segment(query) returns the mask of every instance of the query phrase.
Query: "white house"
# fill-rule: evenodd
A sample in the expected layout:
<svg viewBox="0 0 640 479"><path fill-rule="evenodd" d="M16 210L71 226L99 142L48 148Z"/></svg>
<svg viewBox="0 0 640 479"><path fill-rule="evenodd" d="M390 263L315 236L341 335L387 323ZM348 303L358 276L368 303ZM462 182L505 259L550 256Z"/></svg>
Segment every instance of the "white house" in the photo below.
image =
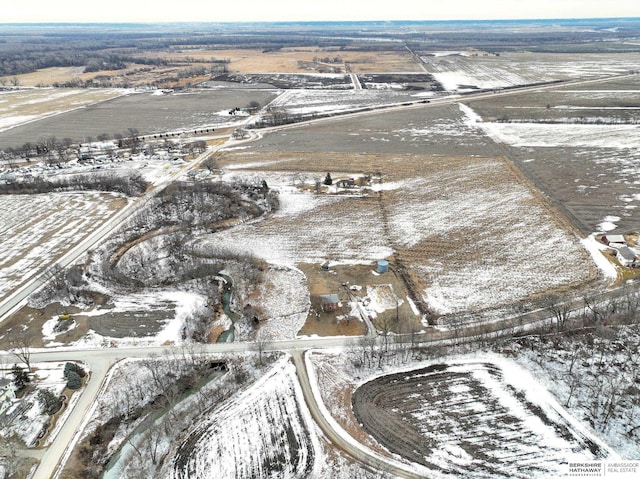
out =
<svg viewBox="0 0 640 479"><path fill-rule="evenodd" d="M640 267L640 263L638 260L636 252L627 246L623 246L617 250L616 257L622 266L629 267Z"/></svg>

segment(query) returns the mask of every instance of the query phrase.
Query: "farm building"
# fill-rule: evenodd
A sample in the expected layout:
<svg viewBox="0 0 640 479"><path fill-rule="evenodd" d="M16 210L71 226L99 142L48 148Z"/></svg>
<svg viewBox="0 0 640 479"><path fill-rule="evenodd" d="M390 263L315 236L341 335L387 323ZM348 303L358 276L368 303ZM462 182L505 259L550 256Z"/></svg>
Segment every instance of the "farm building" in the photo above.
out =
<svg viewBox="0 0 640 479"><path fill-rule="evenodd" d="M339 306L339 298L337 294L330 294L326 295L321 295L321 307L323 312L329 312L336 311Z"/></svg>
<svg viewBox="0 0 640 479"><path fill-rule="evenodd" d="M627 246L626 240L623 235L604 235L599 239L605 244L612 247L619 248L623 246Z"/></svg>
<svg viewBox="0 0 640 479"><path fill-rule="evenodd" d="M630 247L624 246L619 248L616 254L616 257L622 266L629 267L633 267L640 266L636 253Z"/></svg>

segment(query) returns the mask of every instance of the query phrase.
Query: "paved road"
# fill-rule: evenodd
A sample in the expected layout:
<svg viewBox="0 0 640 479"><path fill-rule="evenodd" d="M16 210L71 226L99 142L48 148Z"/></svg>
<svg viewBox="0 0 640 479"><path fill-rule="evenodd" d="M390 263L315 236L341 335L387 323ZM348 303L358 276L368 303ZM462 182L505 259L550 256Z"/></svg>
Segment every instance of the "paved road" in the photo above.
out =
<svg viewBox="0 0 640 479"><path fill-rule="evenodd" d="M83 424L89 416L111 367L121 358L140 358L177 348L153 347L103 349L89 350L61 349L32 353L32 362L78 360L86 362L91 370L91 379L52 444L42 455L42 460L33 479L49 479L59 474L58 466L68 455L78 440ZM338 432L324 415L313 392L301 352L307 349L332 348L358 344L362 340L358 337L331 337L271 342L265 345L265 350L284 351L291 353L294 359L306 401L315 420L329 439L356 459L374 468L386 471L401 477L421 477L411 469L395 461L387 460L376 454L347 440ZM131 203L70 251L58 262L63 266L68 265L89 249L94 247L120 225L150 197L145 196ZM458 97L454 96L435 99L430 104L416 104L396 108L420 108L499 95L511 95L529 91L537 91L575 85L606 81L610 78L568 82L553 85L519 88L493 93L480 93ZM483 333L489 331L494 333L509 332L526 324L532 324L550 321L545 312L541 310L510 318L483 326ZM405 337L407 341L418 341L428 344L456 341L474 341L478 335L477 330L440 331L432 330L423 334ZM22 288L0 305L0 322L12 311L19 307L29 294L40 287L40 280L35 280ZM212 150L208 150L196 160L153 187L149 194L156 194L191 168L195 167L211 153L224 147L225 142ZM244 343L202 345L200 351L208 353L223 353L242 352L255 349L255 345ZM264 131L270 131L301 127L294 124L271 128ZM316 120L323 121L339 120L351 115L341 115L335 117ZM622 294L617 290L605 294L610 295ZM379 111L354 114L377 114Z"/></svg>

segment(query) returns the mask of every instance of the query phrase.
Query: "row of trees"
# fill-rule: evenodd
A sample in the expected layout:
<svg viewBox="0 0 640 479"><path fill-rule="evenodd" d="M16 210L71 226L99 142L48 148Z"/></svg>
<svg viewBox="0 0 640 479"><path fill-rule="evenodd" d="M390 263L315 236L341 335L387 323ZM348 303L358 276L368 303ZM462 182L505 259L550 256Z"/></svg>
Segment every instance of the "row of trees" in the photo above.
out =
<svg viewBox="0 0 640 479"><path fill-rule="evenodd" d="M138 196L145 192L149 184L140 173L127 174L109 173L99 173L93 172L88 174L79 174L62 177L44 178L39 176L33 177L31 181L15 182L0 184L0 194L26 194L71 191L81 191L92 190L122 193L129 196Z"/></svg>

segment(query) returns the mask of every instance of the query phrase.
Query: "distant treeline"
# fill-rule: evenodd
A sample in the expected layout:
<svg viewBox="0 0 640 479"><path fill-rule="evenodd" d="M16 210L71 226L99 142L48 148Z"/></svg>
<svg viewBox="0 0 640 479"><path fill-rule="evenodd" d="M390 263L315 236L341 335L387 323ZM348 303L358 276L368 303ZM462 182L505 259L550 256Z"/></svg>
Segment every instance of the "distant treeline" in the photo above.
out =
<svg viewBox="0 0 640 479"><path fill-rule="evenodd" d="M90 190L122 193L128 196L138 196L145 192L149 184L139 172L128 175L109 173L99 173L83 174L47 179L36 177L30 181L12 182L0 185L0 194L32 194L71 191L90 191Z"/></svg>
<svg viewBox="0 0 640 479"><path fill-rule="evenodd" d="M640 23L635 19L612 20L556 21L549 23L549 29L526 28L545 21L521 22L413 22L410 29L404 28L402 22L303 23L299 24L196 24L154 25L130 25L108 24L102 26L74 24L57 26L53 24L30 27L23 25L0 25L0 77L22 74L49 67L85 66L87 71L120 70L128 63L147 65L164 65L167 59L145 56L145 52L165 51L169 52L236 47L258 49L268 52L291 46L310 46L350 51L403 50L407 44L414 51L425 52L444 49L475 48L493 52L520 50L587 52L603 49L603 40L608 51L640 51L640 45L622 41L640 35ZM332 52L330 60L341 56Z"/></svg>

